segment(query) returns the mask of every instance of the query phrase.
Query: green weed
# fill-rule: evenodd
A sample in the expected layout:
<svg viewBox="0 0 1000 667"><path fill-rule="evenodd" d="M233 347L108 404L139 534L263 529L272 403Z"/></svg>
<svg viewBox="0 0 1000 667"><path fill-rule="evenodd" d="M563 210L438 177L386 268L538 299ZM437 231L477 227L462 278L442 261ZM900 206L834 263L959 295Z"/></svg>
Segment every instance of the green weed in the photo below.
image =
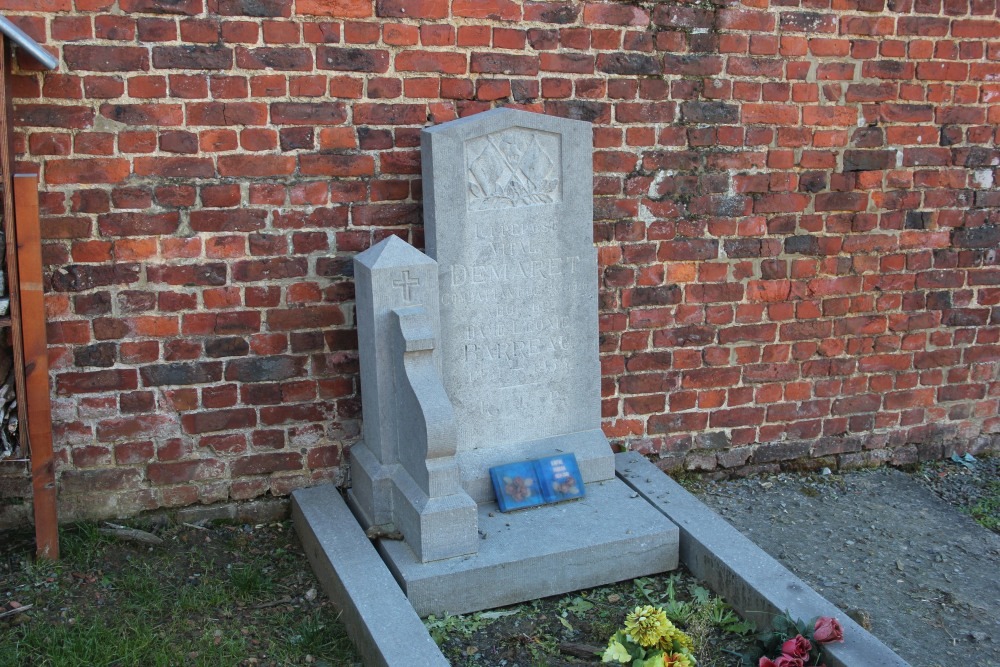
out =
<svg viewBox="0 0 1000 667"><path fill-rule="evenodd" d="M994 481L989 484L986 491L986 496L980 500L969 509L970 514L981 525L996 532L1000 532L1000 481Z"/></svg>

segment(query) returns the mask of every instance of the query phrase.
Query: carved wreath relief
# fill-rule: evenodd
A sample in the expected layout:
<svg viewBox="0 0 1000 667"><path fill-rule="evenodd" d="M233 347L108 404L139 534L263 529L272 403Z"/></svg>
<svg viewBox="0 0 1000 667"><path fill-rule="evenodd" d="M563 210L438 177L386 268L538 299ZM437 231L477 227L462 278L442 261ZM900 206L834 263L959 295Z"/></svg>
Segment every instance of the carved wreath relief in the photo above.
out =
<svg viewBox="0 0 1000 667"><path fill-rule="evenodd" d="M560 137L554 134L521 128L511 128L466 141L466 161L468 168L468 183L467 206L472 211L503 209L547 204L560 201Z"/></svg>

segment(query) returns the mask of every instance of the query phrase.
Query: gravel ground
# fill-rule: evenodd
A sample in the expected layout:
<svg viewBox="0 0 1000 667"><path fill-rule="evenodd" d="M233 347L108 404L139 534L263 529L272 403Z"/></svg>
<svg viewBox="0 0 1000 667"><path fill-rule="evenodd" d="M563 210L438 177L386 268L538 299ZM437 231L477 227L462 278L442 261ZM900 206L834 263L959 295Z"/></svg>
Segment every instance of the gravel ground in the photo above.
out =
<svg viewBox="0 0 1000 667"><path fill-rule="evenodd" d="M696 482L688 485L702 500L822 594L858 620L915 667L1000 667L1000 536L976 523L967 513L968 508L986 499L1000 481L1000 458L978 460L971 470L952 462L933 463L909 473L891 469L868 470L832 475L804 475L788 474L715 482Z"/></svg>

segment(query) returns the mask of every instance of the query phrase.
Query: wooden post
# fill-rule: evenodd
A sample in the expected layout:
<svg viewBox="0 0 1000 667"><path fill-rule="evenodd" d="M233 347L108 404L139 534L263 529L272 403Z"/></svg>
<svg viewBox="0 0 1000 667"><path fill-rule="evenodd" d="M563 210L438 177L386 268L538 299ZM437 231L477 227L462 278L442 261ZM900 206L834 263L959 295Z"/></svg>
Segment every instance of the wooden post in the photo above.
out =
<svg viewBox="0 0 1000 667"><path fill-rule="evenodd" d="M59 556L56 493L51 428L51 408L48 379L47 343L41 270L38 179L35 175L15 178L11 119L12 105L9 42L5 37L0 44L0 177L2 185L3 226L6 239L5 253L8 290L10 297L11 339L17 394L20 444L23 452L30 453L37 557L55 559ZM20 267L22 262L29 271L26 286L30 302L25 308L21 298L22 278ZM28 316L28 327L24 327L23 314ZM25 343L30 346L26 364Z"/></svg>
<svg viewBox="0 0 1000 667"><path fill-rule="evenodd" d="M27 433L31 446L31 462L37 553L40 558L57 559L59 550L58 540L57 501L54 468L46 323L43 284L38 192L38 176L34 174L18 174L13 177L17 250L20 279L21 325L25 363L26 394L23 399L27 406Z"/></svg>

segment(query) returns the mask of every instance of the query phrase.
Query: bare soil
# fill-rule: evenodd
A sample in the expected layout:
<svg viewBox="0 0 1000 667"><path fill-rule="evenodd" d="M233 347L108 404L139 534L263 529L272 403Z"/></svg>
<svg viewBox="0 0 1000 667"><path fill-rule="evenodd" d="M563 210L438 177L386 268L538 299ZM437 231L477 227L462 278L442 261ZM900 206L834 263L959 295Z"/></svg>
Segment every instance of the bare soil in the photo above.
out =
<svg viewBox="0 0 1000 667"><path fill-rule="evenodd" d="M1000 667L1000 536L975 522L968 513L972 506L990 506L986 499L1000 480L998 459L983 459L970 469L950 461L935 463L909 473L892 469L859 471L838 475L800 475L790 474L688 485L703 501L824 596L870 628L873 633L915 667Z"/></svg>

